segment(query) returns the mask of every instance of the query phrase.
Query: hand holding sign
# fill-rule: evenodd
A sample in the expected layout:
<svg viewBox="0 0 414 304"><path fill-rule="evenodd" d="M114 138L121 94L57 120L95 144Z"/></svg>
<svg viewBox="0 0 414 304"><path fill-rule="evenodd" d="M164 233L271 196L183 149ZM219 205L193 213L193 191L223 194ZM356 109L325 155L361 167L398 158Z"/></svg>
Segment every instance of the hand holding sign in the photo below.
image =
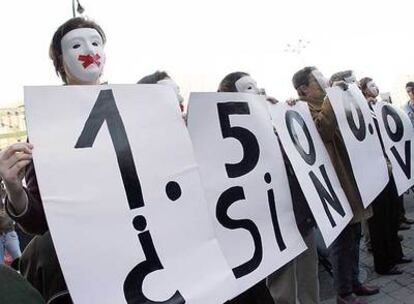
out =
<svg viewBox="0 0 414 304"><path fill-rule="evenodd" d="M22 180L24 176L24 169L30 162L32 158L32 153L33 145L29 143L15 143L4 150L0 154L0 175L3 180L7 186L8 191L16 191L23 190L22 185Z"/></svg>
<svg viewBox="0 0 414 304"><path fill-rule="evenodd" d="M231 272L217 244L205 204L199 174L192 154L191 143L177 108L171 100L176 99L172 91L161 86L123 86L38 87L26 89L26 108L31 141L37 146L35 161L37 176L49 225L71 295L76 303L177 303L194 302L207 304L223 302L237 294ZM121 263L113 263L114 248L122 248L115 253ZM102 282L111 287L102 289Z"/></svg>

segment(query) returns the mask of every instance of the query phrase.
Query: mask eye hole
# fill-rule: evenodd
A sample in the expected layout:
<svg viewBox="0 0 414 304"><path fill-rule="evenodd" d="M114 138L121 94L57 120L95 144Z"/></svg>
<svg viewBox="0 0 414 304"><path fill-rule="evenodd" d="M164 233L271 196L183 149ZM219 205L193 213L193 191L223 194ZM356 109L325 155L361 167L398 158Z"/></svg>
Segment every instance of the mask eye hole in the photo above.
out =
<svg viewBox="0 0 414 304"><path fill-rule="evenodd" d="M80 46L80 44L75 44L75 46L74 44L72 48L74 49L78 49Z"/></svg>
<svg viewBox="0 0 414 304"><path fill-rule="evenodd" d="M93 42L92 45L96 47L99 45L98 42Z"/></svg>

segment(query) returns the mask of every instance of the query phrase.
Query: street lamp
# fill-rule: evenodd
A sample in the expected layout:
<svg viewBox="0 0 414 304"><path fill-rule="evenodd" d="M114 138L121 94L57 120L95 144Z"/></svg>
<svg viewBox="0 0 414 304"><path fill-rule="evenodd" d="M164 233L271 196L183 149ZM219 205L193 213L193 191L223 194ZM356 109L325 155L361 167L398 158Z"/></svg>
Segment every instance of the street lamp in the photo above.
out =
<svg viewBox="0 0 414 304"><path fill-rule="evenodd" d="M73 0L72 1L72 9L73 17L76 17L76 12L79 12L77 13L82 14L85 10L81 4L80 5L79 0ZM75 9L75 1L76 1L77 5L76 10Z"/></svg>

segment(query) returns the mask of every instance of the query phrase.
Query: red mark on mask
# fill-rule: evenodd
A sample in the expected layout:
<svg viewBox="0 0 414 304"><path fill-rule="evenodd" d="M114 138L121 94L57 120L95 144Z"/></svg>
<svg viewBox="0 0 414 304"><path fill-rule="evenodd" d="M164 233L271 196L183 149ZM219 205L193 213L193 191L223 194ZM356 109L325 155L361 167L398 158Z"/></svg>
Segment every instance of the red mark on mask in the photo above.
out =
<svg viewBox="0 0 414 304"><path fill-rule="evenodd" d="M99 67L101 63L100 60L101 56L100 58L99 54L94 54L96 55L79 55L78 60L83 62L82 64L85 69L89 67L91 64L95 64Z"/></svg>

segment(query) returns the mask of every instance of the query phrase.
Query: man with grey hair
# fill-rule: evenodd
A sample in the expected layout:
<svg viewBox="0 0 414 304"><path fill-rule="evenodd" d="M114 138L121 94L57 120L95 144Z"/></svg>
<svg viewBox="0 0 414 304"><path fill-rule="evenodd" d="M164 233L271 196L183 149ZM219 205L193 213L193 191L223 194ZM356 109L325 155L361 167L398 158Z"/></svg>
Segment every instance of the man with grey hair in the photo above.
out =
<svg viewBox="0 0 414 304"><path fill-rule="evenodd" d="M294 74L292 81L293 85L297 92L300 99L308 104L312 117L333 164L339 180L352 209L354 215L351 221L340 234L330 247L330 257L333 268L334 283L337 295L337 304L361 304L366 302L354 296L377 294L379 292L378 288L368 286L361 283L358 278L359 270L359 245L361 230L361 222L372 216L372 212L371 208L364 209L355 179L347 151L334 114L330 100L326 95L326 89L330 83L316 67L305 67ZM344 89L348 86L344 83Z"/></svg>

